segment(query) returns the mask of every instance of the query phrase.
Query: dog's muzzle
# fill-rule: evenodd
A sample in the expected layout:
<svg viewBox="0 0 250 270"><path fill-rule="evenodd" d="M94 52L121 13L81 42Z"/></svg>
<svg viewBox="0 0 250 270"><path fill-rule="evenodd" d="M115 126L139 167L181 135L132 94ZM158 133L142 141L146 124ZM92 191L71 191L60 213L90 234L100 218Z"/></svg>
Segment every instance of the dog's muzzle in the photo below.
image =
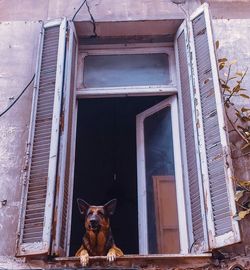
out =
<svg viewBox="0 0 250 270"><path fill-rule="evenodd" d="M89 225L90 229L94 230L95 231L99 230L100 229L100 225L98 220L96 219L92 219L89 221Z"/></svg>

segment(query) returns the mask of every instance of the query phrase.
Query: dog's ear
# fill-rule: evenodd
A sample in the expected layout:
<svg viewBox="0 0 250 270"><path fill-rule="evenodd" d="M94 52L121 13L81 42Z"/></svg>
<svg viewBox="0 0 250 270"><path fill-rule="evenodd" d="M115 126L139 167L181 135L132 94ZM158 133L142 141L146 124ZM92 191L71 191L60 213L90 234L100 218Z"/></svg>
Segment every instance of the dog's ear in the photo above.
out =
<svg viewBox="0 0 250 270"><path fill-rule="evenodd" d="M88 203L83 200L78 198L77 201L79 210L81 214L85 216L87 211L90 206Z"/></svg>
<svg viewBox="0 0 250 270"><path fill-rule="evenodd" d="M108 215L113 215L115 211L117 201L118 200L114 199L110 201L104 205L104 208Z"/></svg>

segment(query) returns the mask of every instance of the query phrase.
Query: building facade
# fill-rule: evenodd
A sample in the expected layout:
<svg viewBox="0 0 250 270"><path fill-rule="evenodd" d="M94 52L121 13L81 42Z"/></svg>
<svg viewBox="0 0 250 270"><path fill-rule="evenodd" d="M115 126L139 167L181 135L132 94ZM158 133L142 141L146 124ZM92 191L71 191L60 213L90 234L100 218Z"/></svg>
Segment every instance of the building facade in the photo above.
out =
<svg viewBox="0 0 250 270"><path fill-rule="evenodd" d="M249 159L249 96L250 77L246 69L250 64L250 55L248 34L250 27L250 1L186 1L182 4L177 1L158 0L152 1L109 0L79 1L47 1L36 3L29 1L1 1L0 6L0 56L0 102L1 106L0 129L1 136L0 155L1 164L0 215L0 267L8 269L45 269L81 267L79 259L73 256L81 243L84 222L81 218L76 203L77 198L82 198L92 204L102 204L113 198L118 200L116 212L111 221L113 232L117 244L126 254L110 265L103 257L91 257L90 266L94 268L143 269L250 269L250 259L248 182L250 178Z"/></svg>

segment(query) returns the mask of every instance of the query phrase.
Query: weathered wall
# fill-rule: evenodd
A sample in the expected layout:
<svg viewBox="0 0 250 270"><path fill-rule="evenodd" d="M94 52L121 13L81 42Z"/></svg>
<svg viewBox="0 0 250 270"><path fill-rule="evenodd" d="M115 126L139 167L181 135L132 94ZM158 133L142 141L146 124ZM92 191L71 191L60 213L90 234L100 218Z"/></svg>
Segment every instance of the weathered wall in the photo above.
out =
<svg viewBox="0 0 250 270"><path fill-rule="evenodd" d="M39 1L27 0L11 1L13 0L4 0L0 2L0 73L0 112L2 112L18 95L31 79L35 71L36 55L41 21L64 16L71 18L82 2L81 0L75 0L68 4L68 1L54 0ZM17 230L22 187L21 172L24 165L24 159L26 143L28 138L28 133L32 95L32 84L17 103L4 115L0 119L0 136L1 140L0 149L0 201L7 200L7 204L0 209L0 254L13 256L15 253L16 235ZM183 18L183 14L178 7L169 0L143 1L124 0L118 1L108 0L104 1L98 0L92 0L89 4L92 13L96 21L134 21L168 19L177 18L175 19ZM85 4L78 14L76 19L83 21L91 20ZM194 0L185 6L188 8L194 8L198 1Z"/></svg>
<svg viewBox="0 0 250 270"><path fill-rule="evenodd" d="M72 0L69 6L68 1L52 0L39 1L27 0L2 0L0 4L0 54L0 112L13 101L33 76L35 67L38 37L41 25L39 21L64 16L72 17L82 1L78 0ZM15 243L21 194L22 183L20 178L24 160L24 156L28 132L32 94L32 85L10 111L0 118L0 201L7 200L7 204L0 209L0 255L14 256L15 251ZM237 68L241 70L250 66L250 19L240 19L240 13L247 17L247 11L249 7L249 1L244 1L240 12L238 8L231 11L226 8L226 1L210 1L214 18L220 18L222 8L227 10L225 17L237 17L238 19L213 19L215 36L220 42L219 56L238 60ZM127 21L184 18L182 11L169 1L165 0L119 0L93 0L90 4L91 11L96 21ZM237 176L250 180L249 156L234 159ZM85 6L77 16L77 20L89 21L89 15ZM250 231L245 220L243 235L245 239L249 239ZM245 82L246 88L250 89L250 73L247 74ZM199 1L189 2L189 7L193 9Z"/></svg>
<svg viewBox="0 0 250 270"><path fill-rule="evenodd" d="M113 21L120 20L118 21L137 20L147 20L182 17L183 15L179 8L169 0L136 0L138 1L130 0L122 0L118 1L108 0L93 0L89 2L89 6L93 15L97 21ZM67 1L54 0L38 1L34 2L33 0L4 0L0 2L0 20L16 21L17 20L45 20L65 16L69 18L72 18L75 12L81 4L83 0L73 0L69 2ZM85 4L78 14L76 20L89 20L89 15ZM190 6L193 6L192 2L200 2L196 0L192 0Z"/></svg>
<svg viewBox="0 0 250 270"><path fill-rule="evenodd" d="M244 71L248 68L250 68L250 41L249 37L250 27L250 19L238 19L222 20L218 19L213 21L215 39L220 41L220 46L218 52L219 59L226 57L229 61L237 60L237 63L233 67L232 72L233 70L232 77L236 71ZM233 149L235 160L234 158L235 169L237 176L243 179L250 179L249 155L243 156L234 149ZM243 82L242 87L248 90L245 94L250 94L250 72L248 72ZM249 107L249 100L244 98L238 98L234 99L235 103L239 106ZM231 139L235 141L239 140L238 136L235 136L235 134L231 134ZM225 77L224 73L227 73L227 69L223 70L220 76Z"/></svg>
<svg viewBox="0 0 250 270"><path fill-rule="evenodd" d="M7 200L7 204L0 209L0 251L1 255L14 255L17 226L17 221L19 214L20 201L22 184L20 179L21 171L23 164L28 131L31 106L32 86L30 86L18 102L5 114L0 119L0 138L1 142L0 147L0 201ZM34 73L35 68L37 45L40 28L40 23L12 22L2 22L0 25L0 64L0 104L1 112L14 100L31 79Z"/></svg>
<svg viewBox="0 0 250 270"><path fill-rule="evenodd" d="M250 19L232 19L228 20L222 19L215 19L213 22L215 39L219 40L220 46L218 50L218 57L222 58L226 57L229 61L237 60L237 64L233 65L232 72L233 70L232 77L236 71L244 71L248 68L250 68L250 41L249 37L250 27ZM249 149L243 152L239 149L242 145L242 141L234 131L229 133L230 140L233 144L231 146L234 169L234 173L237 178L250 181L250 156ZM248 216L243 220L241 221L242 235L242 239L244 239L244 245L237 245L228 251L239 253L240 254L244 253L250 255L250 238L249 240L250 230L249 224L250 222L250 217ZM250 100L239 97L233 100L236 105L240 107L244 106L249 108ZM243 82L242 87L247 89L246 94L250 95L250 72L248 72ZM223 69L220 73L221 78L225 77L225 72L227 75L227 69ZM232 119L236 119L234 113L231 113ZM229 124L229 130L232 130Z"/></svg>

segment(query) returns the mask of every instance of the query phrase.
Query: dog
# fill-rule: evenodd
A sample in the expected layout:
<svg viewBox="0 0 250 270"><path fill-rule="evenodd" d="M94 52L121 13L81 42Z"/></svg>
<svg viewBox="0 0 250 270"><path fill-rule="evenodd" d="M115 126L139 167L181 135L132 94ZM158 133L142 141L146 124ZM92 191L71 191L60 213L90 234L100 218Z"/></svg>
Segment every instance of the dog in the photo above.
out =
<svg viewBox="0 0 250 270"><path fill-rule="evenodd" d="M83 215L85 219L85 228L86 232L83 238L82 245L77 251L75 256L80 257L80 261L82 266L86 266L89 261L89 256L107 256L107 260L112 263L118 256L122 256L123 252L115 245L111 230L109 217L114 214L115 209L117 200L115 199L111 200L103 206L96 206L90 205L82 199L77 199L78 207L81 215Z"/></svg>

